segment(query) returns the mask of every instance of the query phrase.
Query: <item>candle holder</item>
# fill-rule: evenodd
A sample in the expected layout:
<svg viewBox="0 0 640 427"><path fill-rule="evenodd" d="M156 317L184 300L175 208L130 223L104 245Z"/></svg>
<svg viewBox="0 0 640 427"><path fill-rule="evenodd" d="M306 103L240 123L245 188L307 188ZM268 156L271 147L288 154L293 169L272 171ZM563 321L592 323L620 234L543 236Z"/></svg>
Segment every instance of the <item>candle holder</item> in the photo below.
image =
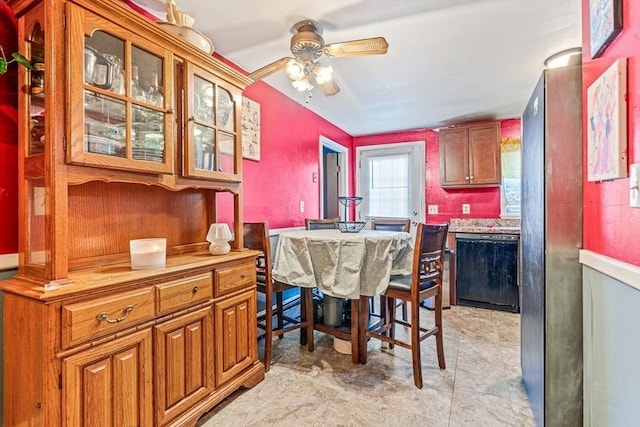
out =
<svg viewBox="0 0 640 427"><path fill-rule="evenodd" d="M148 238L142 239L130 240L130 246L131 268L134 270L148 269L165 267L166 261L166 238Z"/></svg>
<svg viewBox="0 0 640 427"><path fill-rule="evenodd" d="M209 251L212 255L223 255L230 252L230 245L228 242L234 238L227 223L215 223L210 225L206 240L210 242Z"/></svg>

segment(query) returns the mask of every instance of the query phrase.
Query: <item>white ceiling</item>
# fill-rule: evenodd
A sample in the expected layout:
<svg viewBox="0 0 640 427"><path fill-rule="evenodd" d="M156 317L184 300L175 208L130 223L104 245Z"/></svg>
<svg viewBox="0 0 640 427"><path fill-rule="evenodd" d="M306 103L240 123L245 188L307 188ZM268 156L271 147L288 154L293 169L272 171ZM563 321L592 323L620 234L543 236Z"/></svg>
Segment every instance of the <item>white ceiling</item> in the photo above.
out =
<svg viewBox="0 0 640 427"><path fill-rule="evenodd" d="M353 136L426 128L437 128L464 121L511 118L520 116L543 68L544 59L558 51L581 45L581 0L177 0L177 7L195 18L194 28L206 34L213 42L218 53L249 72L290 54L289 47L293 24L304 19L315 20L326 43L382 36L389 42L387 55L344 58L321 58L322 63L333 66L335 80L342 90L336 96L326 97L316 88L309 103L305 103L306 93L294 90L283 70L264 79L267 83ZM165 18L165 0L136 0L138 4L155 15Z"/></svg>

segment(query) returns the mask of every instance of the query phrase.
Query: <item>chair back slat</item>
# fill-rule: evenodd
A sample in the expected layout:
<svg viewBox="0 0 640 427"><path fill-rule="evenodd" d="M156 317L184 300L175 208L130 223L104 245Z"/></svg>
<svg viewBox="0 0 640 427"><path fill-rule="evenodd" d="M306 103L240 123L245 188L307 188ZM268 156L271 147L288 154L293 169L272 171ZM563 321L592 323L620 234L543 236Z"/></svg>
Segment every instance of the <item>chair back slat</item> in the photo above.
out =
<svg viewBox="0 0 640 427"><path fill-rule="evenodd" d="M434 281L441 286L443 271L446 240L448 228L448 224L418 224L414 249L414 265L413 267L414 283L412 283L412 292L418 293L423 283Z"/></svg>
<svg viewBox="0 0 640 427"><path fill-rule="evenodd" d="M261 251L261 254L256 257L256 270L271 277L271 252L268 228L267 222L256 222L254 223L243 223L243 232L244 246L249 249Z"/></svg>
<svg viewBox="0 0 640 427"><path fill-rule="evenodd" d="M305 218L305 227L307 230L330 229L337 229L338 227L339 217L333 217L335 218L317 219Z"/></svg>
<svg viewBox="0 0 640 427"><path fill-rule="evenodd" d="M370 221L372 230L394 231L403 232L410 232L411 223L411 219L375 219L375 218Z"/></svg>

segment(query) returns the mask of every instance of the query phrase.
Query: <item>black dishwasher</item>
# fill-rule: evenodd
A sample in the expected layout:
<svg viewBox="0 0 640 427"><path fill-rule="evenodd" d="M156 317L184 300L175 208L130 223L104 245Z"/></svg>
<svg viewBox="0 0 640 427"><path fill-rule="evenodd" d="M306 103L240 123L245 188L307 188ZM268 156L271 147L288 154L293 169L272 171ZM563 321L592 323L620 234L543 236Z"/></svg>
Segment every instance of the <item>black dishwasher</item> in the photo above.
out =
<svg viewBox="0 0 640 427"><path fill-rule="evenodd" d="M517 270L519 235L501 234L456 233L456 291L458 304L514 312L519 312L519 295Z"/></svg>

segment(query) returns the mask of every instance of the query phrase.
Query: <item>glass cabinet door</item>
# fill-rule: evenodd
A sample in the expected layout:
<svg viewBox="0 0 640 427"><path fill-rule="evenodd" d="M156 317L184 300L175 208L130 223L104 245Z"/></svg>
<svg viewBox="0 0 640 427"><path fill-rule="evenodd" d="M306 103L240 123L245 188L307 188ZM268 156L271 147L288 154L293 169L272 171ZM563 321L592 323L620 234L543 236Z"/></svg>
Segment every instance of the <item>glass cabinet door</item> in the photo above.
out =
<svg viewBox="0 0 640 427"><path fill-rule="evenodd" d="M70 155L71 162L111 168L171 173L173 169L173 152L172 55L120 27L106 21L102 24L100 18L70 4L71 13L79 15L79 19L70 21L80 23L85 28L69 30L68 35L73 40L72 45L82 53L82 70L78 69L71 76L71 104L79 107L81 114L72 117L72 145ZM83 100L81 105L74 104L79 99ZM78 34L84 34L83 40L79 40ZM72 67L81 67L72 61ZM74 76L82 76L82 81Z"/></svg>
<svg viewBox="0 0 640 427"><path fill-rule="evenodd" d="M186 80L187 98L186 114L187 118L187 131L184 152L183 174L192 177L219 179L233 181L239 181L238 149L239 139L236 127L237 111L234 95L230 90L220 85L219 79L202 69L192 64L187 64Z"/></svg>
<svg viewBox="0 0 640 427"><path fill-rule="evenodd" d="M45 105L44 76L45 70L44 57L45 39L44 30L39 20L32 23L28 44L30 48L30 61L34 69L29 71L29 77L30 83L27 97L29 116L29 131L28 156L44 153L45 133Z"/></svg>
<svg viewBox="0 0 640 427"><path fill-rule="evenodd" d="M44 24L45 20L44 5L40 3L29 11L23 19L24 25L24 37L19 37L19 51L24 53L34 69L23 69L24 73L20 75L20 86L26 88L20 92L20 119L29 125L21 135L21 152L20 159L24 161L20 175L22 190L26 196L19 201L22 207L24 223L27 239L23 241L24 264L29 266L31 273L35 273L34 268L44 274L47 244L47 206L51 201L47 197L45 174L43 159L46 151L47 133L45 99L45 55L46 49ZM51 58L47 58L49 67L52 63Z"/></svg>

